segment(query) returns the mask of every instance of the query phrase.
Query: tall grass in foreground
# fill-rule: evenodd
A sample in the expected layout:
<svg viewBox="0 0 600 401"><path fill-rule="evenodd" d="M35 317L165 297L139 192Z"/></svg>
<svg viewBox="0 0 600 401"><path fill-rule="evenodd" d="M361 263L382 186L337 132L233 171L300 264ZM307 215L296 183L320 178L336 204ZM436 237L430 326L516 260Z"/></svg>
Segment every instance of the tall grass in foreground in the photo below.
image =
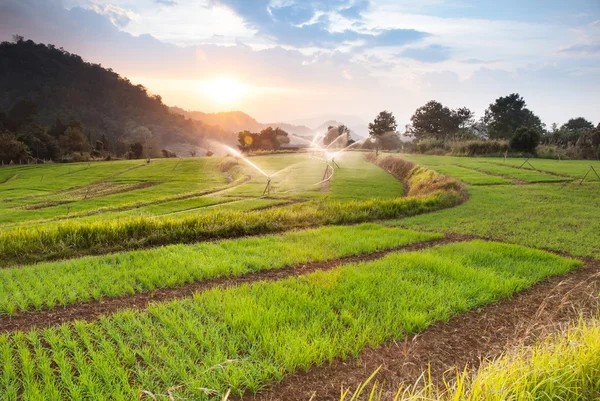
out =
<svg viewBox="0 0 600 401"><path fill-rule="evenodd" d="M336 357L345 358L356 355L367 346L377 346L387 341L420 331L436 321L447 319L456 314L500 299L528 287L547 276L561 274L580 266L580 262L517 246L474 241L442 246L425 251L393 254L374 262L347 265L333 270L275 282L263 282L226 289L217 289L197 294L191 298L151 305L146 311L122 311L89 323L81 322L40 330L0 335L0 392L6 400L133 400L143 391L195 400L218 399L230 389L232 394L257 391L289 374L332 361Z"/></svg>
<svg viewBox="0 0 600 401"><path fill-rule="evenodd" d="M223 211L207 214L200 214L181 218L169 217L134 217L113 221L99 221L91 223L67 222L48 227L27 227L0 233L0 266L15 263L23 263L54 258L63 258L86 253L100 253L174 243L181 243L277 232L297 228L336 224L348 224L411 216L457 205L466 199L462 187L457 181L419 167L417 172L410 177L414 186L420 188L414 196L394 199L374 199L363 201L335 202L313 202L281 208L249 212Z"/></svg>
<svg viewBox="0 0 600 401"><path fill-rule="evenodd" d="M303 263L328 260L353 255L364 254L424 241L441 238L438 234L421 233L373 224L365 224L357 226L334 226L308 230L288 232L284 234L201 243L190 245L173 245L152 249L44 263L28 266L0 269L0 314L9 314L33 308L48 309L75 303L148 291L158 288L177 287L187 283L221 277L239 276L253 272L281 268Z"/></svg>
<svg viewBox="0 0 600 401"><path fill-rule="evenodd" d="M547 338L543 341L531 347L521 347L511 350L505 355L489 363L484 364L475 372L462 371L455 380L440 388L431 383L430 378L424 377L412 386L401 388L396 395L385 396L378 390L377 385L369 386L369 382L362 384L354 393L346 392L340 396L340 401L354 401L358 400L379 401L389 400L398 401L501 401L558 400L563 401L600 400L600 320L596 318L588 322L582 320L563 332Z"/></svg>

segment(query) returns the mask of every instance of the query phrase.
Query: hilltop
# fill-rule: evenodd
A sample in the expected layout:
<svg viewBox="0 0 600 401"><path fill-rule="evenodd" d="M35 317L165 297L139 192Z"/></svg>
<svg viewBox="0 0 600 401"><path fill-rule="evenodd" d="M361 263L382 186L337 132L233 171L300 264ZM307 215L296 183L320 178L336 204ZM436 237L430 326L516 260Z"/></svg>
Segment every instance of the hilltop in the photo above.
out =
<svg viewBox="0 0 600 401"><path fill-rule="evenodd" d="M171 113L159 95L151 95L143 85L136 85L112 70L86 61L77 55L51 45L40 44L17 36L15 42L1 42L0 47L0 85L2 92L0 99L0 112L8 112L17 103L24 100L32 102L36 105L35 123L48 127L59 119L63 122L76 120L82 123L84 132L91 142L105 135L110 141L125 140L135 140L134 136L141 131L150 133L154 141L162 146L178 143L202 144L204 139L210 138L233 143L234 138L221 128Z"/></svg>

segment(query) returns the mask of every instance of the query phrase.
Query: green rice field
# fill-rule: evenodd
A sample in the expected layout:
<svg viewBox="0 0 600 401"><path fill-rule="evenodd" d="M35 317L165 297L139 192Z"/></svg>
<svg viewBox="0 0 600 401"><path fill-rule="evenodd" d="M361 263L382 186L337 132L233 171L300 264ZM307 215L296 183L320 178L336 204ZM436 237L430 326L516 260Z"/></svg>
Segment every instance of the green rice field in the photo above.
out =
<svg viewBox="0 0 600 401"><path fill-rule="evenodd" d="M327 167L326 160L307 153L264 154L247 158L223 157L157 159L148 164L138 160L0 167L0 400L223 400L260 395L277 399L277 384L291 376L329 367L335 360L350 363L363 352L422 332L431 326L509 298L526 289L536 292L549 277L573 275L600 261L600 181L591 176L579 183L593 161L530 160L531 166L520 167L524 160L391 154L365 157L365 152L345 152L335 159L338 166ZM552 356L552 347L541 342L530 365L526 350L457 379L470 391L452 387L442 394L431 392L431 399L525 399L586 399L565 396L564 387L572 394L588 394L599 387L583 373L571 381L564 366L579 366L588 373L600 369L592 347L584 341L598 331L598 321L580 322L566 335L582 344L578 353L553 336L564 359ZM512 368L525 372L533 365L555 383L544 387L536 377L509 373ZM511 394L541 394L521 391L523 384L545 388L539 398L512 398ZM182 289L218 279L224 285L185 293ZM485 392L474 392L487 377L494 381L496 398ZM235 280L258 274L279 274L271 279L250 279L242 285ZM170 291L170 299L152 298L162 291ZM146 295L150 303L127 302ZM374 394L364 399L381 400Z"/></svg>

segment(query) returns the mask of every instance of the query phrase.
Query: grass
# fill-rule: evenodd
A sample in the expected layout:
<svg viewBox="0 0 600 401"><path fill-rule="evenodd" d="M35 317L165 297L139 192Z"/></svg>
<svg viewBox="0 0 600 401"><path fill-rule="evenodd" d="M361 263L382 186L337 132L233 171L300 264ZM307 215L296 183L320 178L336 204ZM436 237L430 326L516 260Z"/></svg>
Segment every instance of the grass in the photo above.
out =
<svg viewBox="0 0 600 401"><path fill-rule="evenodd" d="M411 229L447 233L469 234L532 247L564 252L577 256L588 256L600 259L600 201L598 184L586 184L550 185L546 184L494 187L473 187L469 188L470 200L454 208L424 215L394 221L389 224Z"/></svg>
<svg viewBox="0 0 600 401"><path fill-rule="evenodd" d="M494 361L485 364L473 373L467 371L458 374L458 378L439 389L425 378L412 386L400 389L393 401L414 401L418 400L443 401L465 401L488 400L493 401L516 400L555 400L572 401L597 399L600 392L600 339L600 320L594 319L588 322L582 320L562 332L547 338L533 346L516 348ZM383 399L374 385L370 395L365 394L366 385L354 393L341 396L340 401L362 399L370 401L379 401Z"/></svg>
<svg viewBox="0 0 600 401"><path fill-rule="evenodd" d="M517 246L475 241L470 243L452 244L421 252L392 254L378 261L344 266L335 270L269 283L261 283L200 293L189 299L153 305L146 311L123 311L89 323L77 322L73 324L0 336L0 392L8 401L20 398L31 400L101 399L130 400L138 396L142 389L150 393L197 399L215 398L231 389L234 394L257 390L291 373L330 361L335 357L354 356L367 346L377 346L388 340L422 330L434 322L510 295L529 286L547 276L561 274L580 266L580 262Z"/></svg>
<svg viewBox="0 0 600 401"><path fill-rule="evenodd" d="M52 226L61 220L92 222L98 220L113 220L134 216L154 216L193 209L185 203L213 204L222 203L244 198L263 207L266 203L259 200L266 185L266 178L242 161L229 158L166 159L155 160L149 166L141 161L125 161L73 164L67 169L56 165L24 166L17 168L20 173L10 172L3 177L19 176L0 186L0 199L7 194L5 202L0 203L0 229L6 231L18 224L32 224L38 226ZM402 184L386 173L364 161L362 154L342 154L337 163L344 168L336 170L337 177L327 190L321 185L314 185L322 180L325 163L317 159L310 159L307 154L288 154L251 157L252 162L273 175L274 198L290 201L300 200L333 201L366 200L374 198L389 199L403 195ZM16 196L15 189L33 191L39 195ZM249 182L243 183L249 174L255 176ZM251 210L250 206L232 209ZM73 178L62 181L63 174ZM205 194L216 190L219 194ZM151 185L143 189L140 185ZM223 168L224 164L232 168ZM74 174L82 175L76 178Z"/></svg>
<svg viewBox="0 0 600 401"><path fill-rule="evenodd" d="M173 245L149 250L83 258L0 270L0 313L12 314L29 309L48 309L75 303L148 291L158 288L175 287L188 283L212 278L238 276L257 271L281 268L303 263L328 260L354 255L364 254L424 241L441 238L441 235L421 233L369 224L356 226L335 226L268 236L188 245Z"/></svg>
<svg viewBox="0 0 600 401"><path fill-rule="evenodd" d="M478 171L458 166L450 165L441 165L439 166L432 166L431 169L441 174L452 176L470 185L511 185L513 181L500 177L482 173Z"/></svg>
<svg viewBox="0 0 600 401"><path fill-rule="evenodd" d="M0 185L0 199L5 200L0 205L0 224L12 223L87 215L93 213L104 213L117 211L123 209L131 209L155 203L172 201L185 196L189 197L229 186L229 181L226 173L220 171L219 166L221 160L217 158L198 158L196 159L158 159L147 165L141 161L127 161L80 163L65 165L39 165L18 167L13 173L18 174L18 178ZM113 192L97 192L99 186L110 186ZM135 185L156 184L143 188L136 189Z"/></svg>
<svg viewBox="0 0 600 401"><path fill-rule="evenodd" d="M529 161L533 167L537 170L570 177L574 179L582 179L592 165L600 175L600 162L588 160L565 160L535 159L530 159ZM524 159L508 159L505 161L502 159L489 159L489 161L500 164L505 164L511 166L518 167L523 164ZM598 178L591 172L586 179L590 181L598 181ZM529 169L533 168L527 164L522 168Z"/></svg>
<svg viewBox="0 0 600 401"><path fill-rule="evenodd" d="M155 218L140 216L111 221L99 220L93 223L72 221L61 222L54 225L17 228L0 233L0 265L6 265L57 258L71 257L88 253L101 253L182 242L192 242L229 237L277 232L290 229L323 225L356 223L414 215L456 205L464 200L464 192L458 182L423 168L417 168L410 178L408 198L375 199L343 202L331 200L294 205L285 208L245 212L231 210L180 216L170 216ZM389 179L390 175L383 171L379 172Z"/></svg>
<svg viewBox="0 0 600 401"><path fill-rule="evenodd" d="M560 177L531 170L517 168L523 163L524 159L513 160L505 165L502 158L472 158L466 157L407 155L401 155L405 159L433 169L443 174L448 174L469 183L470 176L466 174L463 170L468 169L478 172L490 174L497 177L490 177L490 180L494 179L503 178L513 179L529 183L548 182L555 182L568 181L570 178ZM500 182L494 181L489 182L489 184L480 182L475 185L499 184ZM459 170L456 166L463 169Z"/></svg>

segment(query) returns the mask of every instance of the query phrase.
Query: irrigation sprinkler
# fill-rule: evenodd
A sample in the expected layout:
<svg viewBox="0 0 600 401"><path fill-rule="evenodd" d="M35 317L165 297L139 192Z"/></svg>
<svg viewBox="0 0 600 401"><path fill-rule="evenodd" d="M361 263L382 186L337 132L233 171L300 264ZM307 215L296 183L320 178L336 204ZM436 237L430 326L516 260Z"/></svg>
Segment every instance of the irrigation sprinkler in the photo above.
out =
<svg viewBox="0 0 600 401"><path fill-rule="evenodd" d="M582 184L590 172L591 171L595 172L594 173L600 181L600 176L593 166L591 164L590 167L584 176L581 180L579 185L583 185Z"/></svg>
<svg viewBox="0 0 600 401"><path fill-rule="evenodd" d="M271 182L271 176L267 176L267 183L263 192L262 196L266 196L265 195L269 196L271 193L271 192L273 189Z"/></svg>
<svg viewBox="0 0 600 401"><path fill-rule="evenodd" d="M333 156L331 159L331 163L336 167L339 169L341 167L335 162L335 158Z"/></svg>
<svg viewBox="0 0 600 401"><path fill-rule="evenodd" d="M532 169L536 170L535 168L529 161L530 158L527 158L521 165L520 167L519 165L519 169L521 169L525 164L529 164L529 165Z"/></svg>

